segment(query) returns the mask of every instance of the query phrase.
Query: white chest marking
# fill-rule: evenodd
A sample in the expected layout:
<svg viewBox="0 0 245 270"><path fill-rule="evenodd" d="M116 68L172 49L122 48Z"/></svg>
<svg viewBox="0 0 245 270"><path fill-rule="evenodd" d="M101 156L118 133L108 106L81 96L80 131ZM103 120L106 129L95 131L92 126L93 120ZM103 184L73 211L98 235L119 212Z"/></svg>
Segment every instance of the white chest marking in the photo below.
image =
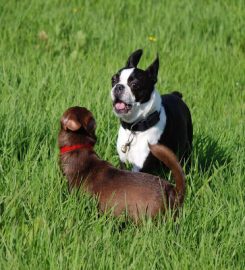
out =
<svg viewBox="0 0 245 270"><path fill-rule="evenodd" d="M117 142L117 151L122 162L128 162L133 165L133 171L138 171L142 168L145 161L150 151L148 145L148 143L152 144L156 144L160 138L165 128L166 124L166 116L165 111L163 107L161 107L160 120L156 125L147 130L143 132L136 132L130 145L129 149L126 154L122 152L122 148L127 142L131 132L129 130L125 129L121 126L119 130Z"/></svg>

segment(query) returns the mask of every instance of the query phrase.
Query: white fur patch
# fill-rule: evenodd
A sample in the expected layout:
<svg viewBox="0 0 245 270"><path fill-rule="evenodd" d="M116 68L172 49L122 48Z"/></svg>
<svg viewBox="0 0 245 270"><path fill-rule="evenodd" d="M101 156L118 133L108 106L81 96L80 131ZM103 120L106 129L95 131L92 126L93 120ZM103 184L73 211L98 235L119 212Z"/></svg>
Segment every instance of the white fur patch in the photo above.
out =
<svg viewBox="0 0 245 270"><path fill-rule="evenodd" d="M151 99L147 102L139 106L137 115L139 120L147 116L156 110L159 111L161 110L160 117L160 121L154 126L147 130L143 132L136 132L133 138L133 140L127 153L123 153L121 150L122 148L127 142L130 135L131 131L127 130L120 126L118 135L117 144L117 149L121 162L128 162L133 165L133 171L138 171L142 168L145 161L150 151L148 145L148 143L152 144L156 144L159 140L165 128L166 124L166 115L165 110L161 103L161 96L155 89L152 94Z"/></svg>
<svg viewBox="0 0 245 270"><path fill-rule="evenodd" d="M111 97L114 102L115 97L113 93L115 88L117 84L121 84L123 85L125 89L121 97L120 96L121 101L125 102L127 104L131 104L133 108L136 103L135 102L135 97L132 92L130 87L129 87L127 83L128 81L129 76L131 75L134 70L134 68L129 68L131 69L126 69L122 70L120 76L119 81L111 90ZM118 115L118 116L123 118L123 115L119 114ZM131 114L131 110L128 114L129 115Z"/></svg>
<svg viewBox="0 0 245 270"><path fill-rule="evenodd" d="M130 75L131 75L134 70L134 68L130 68L128 69L123 69L121 72L119 82L121 84L127 85L128 79Z"/></svg>

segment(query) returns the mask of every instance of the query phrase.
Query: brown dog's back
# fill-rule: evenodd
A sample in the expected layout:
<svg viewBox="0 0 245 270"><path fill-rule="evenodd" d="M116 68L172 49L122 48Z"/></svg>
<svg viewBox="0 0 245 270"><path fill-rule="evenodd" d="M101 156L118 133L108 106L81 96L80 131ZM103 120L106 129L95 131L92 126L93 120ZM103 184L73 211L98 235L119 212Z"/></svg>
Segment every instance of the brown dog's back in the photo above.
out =
<svg viewBox="0 0 245 270"><path fill-rule="evenodd" d="M121 214L126 209L129 216L133 217L136 222L140 216L144 215L153 217L161 211L165 212L167 208L176 208L182 205L184 199L185 187L185 178L182 169L173 153L167 147L160 145L149 145L152 154L161 160L167 166L171 169L177 186L174 186L167 181L163 180L158 177L145 173L138 173L122 170L118 170L108 163L100 160L89 177L94 179L92 182L88 181L86 185L91 194L96 194L99 198L100 207L102 211L113 208L113 213L117 216Z"/></svg>

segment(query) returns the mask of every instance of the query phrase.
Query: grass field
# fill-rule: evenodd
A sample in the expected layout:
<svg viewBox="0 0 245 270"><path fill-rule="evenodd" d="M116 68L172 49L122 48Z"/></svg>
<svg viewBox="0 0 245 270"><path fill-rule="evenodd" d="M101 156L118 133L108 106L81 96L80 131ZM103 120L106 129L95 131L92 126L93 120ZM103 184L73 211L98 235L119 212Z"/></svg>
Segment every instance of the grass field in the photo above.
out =
<svg viewBox="0 0 245 270"><path fill-rule="evenodd" d="M26 1L0 0L0 247L0 269L204 269L245 269L245 210L244 205L245 183L245 114L245 2L241 0L197 1L193 0L135 1L94 1ZM152 62L158 51L160 58L160 69L157 87L162 94L176 89L181 91L192 112L194 127L194 150L192 166L187 176L187 194L182 214L175 224L170 218L166 221L147 221L139 227L130 222L122 229L122 220L103 216L98 217L96 203L83 194L69 194L64 178L60 174L58 163L57 135L59 128L59 119L66 108L75 105L85 106L92 110L97 120L98 143L96 149L100 156L118 166L118 158L115 147L118 125L118 121L112 112L110 97L110 78L125 62L129 54L137 48L144 48L144 53L140 65L143 69Z"/></svg>

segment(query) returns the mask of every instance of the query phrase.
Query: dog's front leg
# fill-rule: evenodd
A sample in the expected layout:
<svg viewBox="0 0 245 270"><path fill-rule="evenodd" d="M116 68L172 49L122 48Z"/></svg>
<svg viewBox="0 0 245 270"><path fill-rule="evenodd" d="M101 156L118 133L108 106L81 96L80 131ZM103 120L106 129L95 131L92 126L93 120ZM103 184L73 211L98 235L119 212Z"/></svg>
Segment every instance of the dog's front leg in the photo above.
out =
<svg viewBox="0 0 245 270"><path fill-rule="evenodd" d="M134 165L132 169L132 172L140 172L141 168L136 165Z"/></svg>

